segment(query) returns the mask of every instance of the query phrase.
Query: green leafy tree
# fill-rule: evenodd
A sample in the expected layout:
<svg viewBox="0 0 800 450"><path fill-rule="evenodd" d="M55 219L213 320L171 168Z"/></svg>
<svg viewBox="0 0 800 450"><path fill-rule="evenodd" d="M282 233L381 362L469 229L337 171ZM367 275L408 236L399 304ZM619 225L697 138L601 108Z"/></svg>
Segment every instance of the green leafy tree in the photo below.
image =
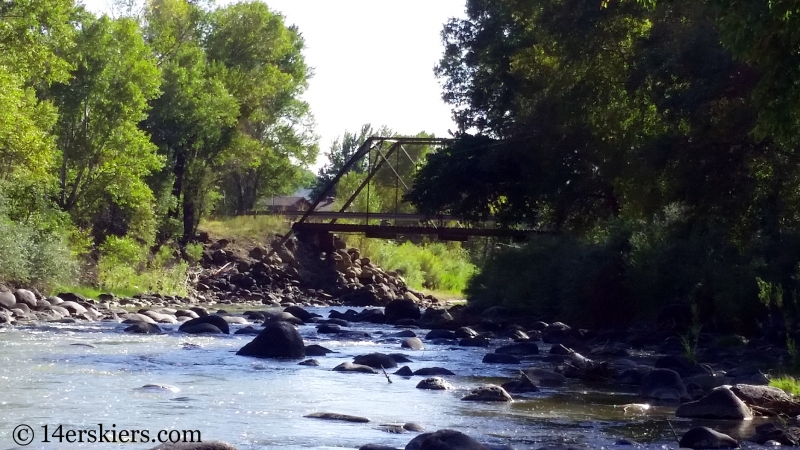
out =
<svg viewBox="0 0 800 450"><path fill-rule="evenodd" d="M136 23L130 19L97 18L81 10L74 49L65 55L73 68L68 82L54 84L48 92L60 112L55 131L60 154L58 206L71 214L74 222L81 227L93 227L100 242L109 231L122 236L130 231L144 242L151 242L155 231L152 216L153 196L145 177L162 167L163 162L149 136L137 126L147 115L148 102L158 94L159 71Z"/></svg>
<svg viewBox="0 0 800 450"><path fill-rule="evenodd" d="M146 35L162 72L161 96L151 102L151 111L144 125L166 161L165 170L151 178L151 185L159 198L164 199L168 190L173 200L167 202L160 226L162 241L174 233L182 240L188 240L194 235L200 219L209 207L209 199L214 190L214 168L220 163L225 151L235 136L238 111L237 101L226 88L222 78L225 69L209 63L202 45L203 31L207 23L206 13L198 7L183 0L157 0L149 3L145 16L147 22Z"/></svg>
<svg viewBox="0 0 800 450"><path fill-rule="evenodd" d="M264 3L253 2L236 4L214 11L211 17L210 33L205 41L208 57L212 63L225 67L221 75L227 89L236 99L239 105L237 135L223 160L220 184L229 212L242 213L255 207L256 201L263 196L287 193L299 180L302 169L315 160L317 153L316 137L313 133L313 121L307 104L299 99L306 87L310 71L301 55L305 43L296 28L284 26L282 16L272 13Z"/></svg>

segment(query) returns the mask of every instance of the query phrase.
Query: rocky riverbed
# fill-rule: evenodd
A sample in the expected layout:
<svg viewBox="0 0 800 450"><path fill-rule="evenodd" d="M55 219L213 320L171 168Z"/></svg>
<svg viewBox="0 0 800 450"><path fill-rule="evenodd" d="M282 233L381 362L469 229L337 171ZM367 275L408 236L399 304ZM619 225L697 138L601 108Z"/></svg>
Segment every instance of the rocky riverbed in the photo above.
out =
<svg viewBox="0 0 800 450"><path fill-rule="evenodd" d="M718 448L799 445L800 431L795 421L800 405L791 396L764 386L769 380L759 368L775 364L779 351L766 340L702 336L697 362L686 359L674 333L649 326L623 333L579 329L563 323L514 316L501 308L441 307L438 302L406 287L398 274L384 271L340 244L336 255L303 254L278 245L275 252L253 249L245 259L216 242L208 246L206 269L198 280L198 293L190 298L151 296L90 299L67 293L47 298L25 289L0 292L0 318L3 322L0 375L9 382L0 424L0 439L8 441L15 423L66 423L75 428L107 419L148 428L160 426L204 429L204 440L218 439L230 443L179 448L244 448L485 449L489 448L552 449L636 446L653 448Z"/></svg>

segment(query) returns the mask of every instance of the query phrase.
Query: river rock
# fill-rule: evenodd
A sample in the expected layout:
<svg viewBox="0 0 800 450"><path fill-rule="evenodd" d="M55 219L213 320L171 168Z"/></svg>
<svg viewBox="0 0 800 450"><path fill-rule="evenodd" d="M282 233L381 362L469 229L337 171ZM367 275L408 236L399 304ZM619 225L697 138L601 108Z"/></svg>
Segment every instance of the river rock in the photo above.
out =
<svg viewBox="0 0 800 450"><path fill-rule="evenodd" d="M303 340L300 334L294 326L289 323L281 321L268 322L262 331L254 340L247 344L237 352L237 355L249 356L253 356L261 358L302 358L306 355Z"/></svg>
<svg viewBox="0 0 800 450"><path fill-rule="evenodd" d="M426 340L443 339L452 340L457 339L455 332L449 330L439 329L434 329L429 332L425 337Z"/></svg>
<svg viewBox="0 0 800 450"><path fill-rule="evenodd" d="M445 368L439 367L429 367L425 368L421 368L413 372L413 375L420 376L432 376L451 375L455 375L453 372Z"/></svg>
<svg viewBox="0 0 800 450"><path fill-rule="evenodd" d="M756 427L754 436L748 440L764 446L769 441L773 441L782 445L793 446L795 447L800 446L800 428L793 426L789 426L785 428L781 428L775 423L765 423Z"/></svg>
<svg viewBox="0 0 800 450"><path fill-rule="evenodd" d="M488 347L490 343L489 339L481 336L476 336L469 338L464 338L459 341L459 346L476 347Z"/></svg>
<svg viewBox="0 0 800 450"><path fill-rule="evenodd" d="M355 357L353 363L356 364L364 365L379 369L388 369L397 367L397 363L391 356L381 353L373 353L365 355L360 355Z"/></svg>
<svg viewBox="0 0 800 450"><path fill-rule="evenodd" d="M440 377L429 377L431 378L426 378L420 381L416 386L417 389L438 390L445 390L454 389L454 386L442 378Z"/></svg>
<svg viewBox="0 0 800 450"><path fill-rule="evenodd" d="M230 325L249 325L249 322L244 317L225 315L227 316L222 316L225 321Z"/></svg>
<svg viewBox="0 0 800 450"><path fill-rule="evenodd" d="M698 400L682 404L677 409L675 413L676 417L691 418L720 419L749 420L753 418L750 408L735 395L731 390L726 387L721 387L713 390L706 396Z"/></svg>
<svg viewBox="0 0 800 450"><path fill-rule="evenodd" d="M201 323L192 326L184 327L182 326L180 331L190 334L224 334L223 331L216 326L209 323Z"/></svg>
<svg viewBox="0 0 800 450"><path fill-rule="evenodd" d="M273 313L269 312L264 312L265 319L264 326L271 322L286 322L295 325L303 325L306 323L294 315L282 311Z"/></svg>
<svg viewBox="0 0 800 450"><path fill-rule="evenodd" d="M410 377L414 375L413 371L407 366L403 366L403 367L393 373L393 374L404 377Z"/></svg>
<svg viewBox="0 0 800 450"><path fill-rule="evenodd" d="M490 450L490 448L480 443L474 439L458 431L445 429L430 433L424 433L414 438L405 446L405 450Z"/></svg>
<svg viewBox="0 0 800 450"><path fill-rule="evenodd" d="M293 305L285 308L283 311L287 313L291 314L307 324L309 322L316 316L299 306Z"/></svg>
<svg viewBox="0 0 800 450"><path fill-rule="evenodd" d="M539 353L539 349L536 343L530 342L522 342L499 347L495 351L495 353L500 354L509 354L519 356L537 355Z"/></svg>
<svg viewBox="0 0 800 450"><path fill-rule="evenodd" d="M539 388L526 376L522 375L519 379L509 381L502 384L501 387L510 393L521 393L538 392Z"/></svg>
<svg viewBox="0 0 800 450"><path fill-rule="evenodd" d="M314 359L308 359L298 363L298 365L311 366L320 366L320 362L318 360Z"/></svg>
<svg viewBox="0 0 800 450"><path fill-rule="evenodd" d="M317 344L312 344L305 347L305 351L307 356L324 356L330 353L334 353L334 351L324 347Z"/></svg>
<svg viewBox="0 0 800 450"><path fill-rule="evenodd" d="M690 361L684 356L674 355L664 355L657 359L654 365L655 368L664 368L674 370L682 377L686 377L699 374L705 374L709 372L705 368L698 364Z"/></svg>
<svg viewBox="0 0 800 450"><path fill-rule="evenodd" d="M739 448L738 442L729 436L706 427L695 427L686 432L680 439L679 444L680 448L703 449L712 449L735 448Z"/></svg>
<svg viewBox="0 0 800 450"><path fill-rule="evenodd" d="M407 299L397 299L389 302L386 306L384 312L386 323L392 324L401 319L409 319L416 320L421 318L421 313L419 308L414 301Z"/></svg>
<svg viewBox="0 0 800 450"><path fill-rule="evenodd" d="M669 369L653 369L643 376L640 385L640 394L642 397L665 401L678 401L691 399L679 374L673 370Z"/></svg>
<svg viewBox="0 0 800 450"><path fill-rule="evenodd" d="M357 450L400 450L396 447L387 445L377 444L367 444L362 446Z"/></svg>
<svg viewBox="0 0 800 450"><path fill-rule="evenodd" d="M482 363L495 364L519 364L521 363L519 359L512 355L508 354L489 353L484 356Z"/></svg>
<svg viewBox="0 0 800 450"><path fill-rule="evenodd" d="M369 366L360 364L356 364L349 362L343 362L331 370L339 372L347 372L364 373L377 374L378 372L373 368Z"/></svg>
<svg viewBox="0 0 800 450"><path fill-rule="evenodd" d="M337 334L341 332L342 330L340 326L335 324L323 324L317 327L317 333L324 334Z"/></svg>
<svg viewBox="0 0 800 450"><path fill-rule="evenodd" d="M464 339L476 337L480 334L479 333L473 329L469 327L460 327L462 328L458 328L455 332L456 337L460 339Z"/></svg>
<svg viewBox="0 0 800 450"><path fill-rule="evenodd" d="M501 387L493 384L489 384L472 389L467 395L462 398L462 400L467 401L504 402L512 402L513 400L511 396Z"/></svg>
<svg viewBox="0 0 800 450"><path fill-rule="evenodd" d="M13 294L16 299L16 302L24 304L31 308L37 308L37 300L35 294L29 290L25 289L16 289Z"/></svg>
<svg viewBox="0 0 800 450"><path fill-rule="evenodd" d="M353 317L352 321L359 322L365 322L369 323L382 324L386 322L385 316L382 310L376 309L365 309Z"/></svg>
<svg viewBox="0 0 800 450"><path fill-rule="evenodd" d="M415 337L410 337L403 340L401 344L401 348L407 348L413 350L420 350L424 349L424 344L419 338Z"/></svg>
<svg viewBox="0 0 800 450"><path fill-rule="evenodd" d="M308 418L312 418L325 420L342 421L357 423L367 423L371 421L366 418L362 417L336 413L326 412L317 412L302 416Z"/></svg>
<svg viewBox="0 0 800 450"><path fill-rule="evenodd" d="M176 317L188 317L191 319L200 317L195 311L189 310L178 310L174 313Z"/></svg>
<svg viewBox="0 0 800 450"><path fill-rule="evenodd" d="M784 414L790 416L795 416L800 414L800 404L791 396L781 389L775 387L756 385L738 384L731 387L731 391L748 406L762 408L767 410L774 414Z"/></svg>
<svg viewBox="0 0 800 450"><path fill-rule="evenodd" d="M10 310L14 307L17 301L13 293L5 291L0 291L0 307Z"/></svg>
<svg viewBox="0 0 800 450"><path fill-rule="evenodd" d="M124 332L138 334L162 334L162 331L158 325L144 322L136 322L131 325L123 330Z"/></svg>
<svg viewBox="0 0 800 450"><path fill-rule="evenodd" d="M229 443L218 441L208 441L200 443L165 443L151 449L152 450L237 450L237 448Z"/></svg>
<svg viewBox="0 0 800 450"><path fill-rule="evenodd" d="M83 306L73 301L65 301L58 306L65 308L73 315L85 314L88 310Z"/></svg>
<svg viewBox="0 0 800 450"><path fill-rule="evenodd" d="M406 338L417 337L416 332L415 334L412 330L406 329L405 329L398 332L387 335L386 337L391 338Z"/></svg>
<svg viewBox="0 0 800 450"><path fill-rule="evenodd" d="M387 355L389 356L397 363L406 363L413 362L411 359L404 354L400 353L391 353Z"/></svg>
<svg viewBox="0 0 800 450"><path fill-rule="evenodd" d="M230 334L230 329L228 323L223 317L216 315L208 315L186 321L179 327L179 331L190 333L193 331L186 331L202 324L209 324L215 327L225 334ZM209 333L214 331L205 331ZM195 328L199 330L200 328Z"/></svg>
<svg viewBox="0 0 800 450"><path fill-rule="evenodd" d="M524 369L524 373L531 381L540 385L549 386L560 386L566 382L566 377L558 373L549 370L537 368Z"/></svg>
<svg viewBox="0 0 800 450"><path fill-rule="evenodd" d="M261 330L252 326L248 326L238 330L233 334L238 335L258 335L261 331Z"/></svg>

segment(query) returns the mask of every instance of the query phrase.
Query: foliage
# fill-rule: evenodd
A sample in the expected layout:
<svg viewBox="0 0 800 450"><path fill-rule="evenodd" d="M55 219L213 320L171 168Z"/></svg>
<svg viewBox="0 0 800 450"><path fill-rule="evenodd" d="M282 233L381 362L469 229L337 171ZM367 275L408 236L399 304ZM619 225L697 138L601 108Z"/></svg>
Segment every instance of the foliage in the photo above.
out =
<svg viewBox="0 0 800 450"><path fill-rule="evenodd" d="M702 325L754 332L768 313L792 323L798 319L798 227L800 223L800 178L796 162L798 115L797 12L792 3L734 2L728 0L636 2L538 0L531 2L468 0L466 19L452 19L442 31L445 52L436 70L459 127L456 141L446 150L429 156L407 199L422 211L444 211L468 220L497 219L503 226L528 226L566 234L559 237L539 238L524 248L489 260L467 290L476 301L493 302L599 324L614 323L613 311L631 319L653 317L662 306L674 302L697 305ZM759 301L759 288L769 299L768 307ZM605 291L617 292L608 300Z"/></svg>
<svg viewBox="0 0 800 450"><path fill-rule="evenodd" d="M769 386L778 388L793 396L800 395L800 380L791 376L785 375L771 378L769 382Z"/></svg>
<svg viewBox="0 0 800 450"><path fill-rule="evenodd" d="M52 209L40 211L33 215L21 216L5 198L0 188L0 283L12 285L28 285L46 290L58 284L69 282L74 279L78 268L76 256L70 247L70 239L71 226L65 217Z"/></svg>
<svg viewBox="0 0 800 450"><path fill-rule="evenodd" d="M305 43L296 28L284 26L282 17L269 11L265 4L258 2L246 2L215 10L210 19L211 32L204 42L210 62L222 66L220 75L227 89L236 99L239 105L238 130L237 135L223 158L221 188L227 203L216 211L240 214L253 209L257 200L268 195L288 194L300 181L303 167L314 161L318 151L308 104L298 99L306 87L310 72L301 55Z"/></svg>
<svg viewBox="0 0 800 450"><path fill-rule="evenodd" d="M97 241L101 241L109 231L120 236L130 232L146 242L152 242L155 234L152 211L153 195L145 180L150 173L161 168L164 162L156 153L156 148L137 124L146 117L147 102L158 94L159 72L135 22L129 19L96 18L79 10L74 49L65 56L73 68L68 82L54 84L48 93L58 108L59 117L55 130L60 156L58 205L71 214L75 224L82 227L94 227Z"/></svg>
<svg viewBox="0 0 800 450"><path fill-rule="evenodd" d="M470 261L468 253L457 243L445 243L437 242L420 245L409 242L399 243L392 241L365 238L358 243L358 247L361 251L363 256L369 257L375 264L387 270L393 270L400 274L412 288L460 294L464 291L468 280L477 269Z"/></svg>
<svg viewBox="0 0 800 450"><path fill-rule="evenodd" d="M151 255L147 248L143 246L133 239L128 237L109 236L100 247L100 256L97 263L99 288L108 292L159 292L170 295L187 295L187 271L189 267L188 263L176 258L177 248L169 245L162 246L156 253Z"/></svg>

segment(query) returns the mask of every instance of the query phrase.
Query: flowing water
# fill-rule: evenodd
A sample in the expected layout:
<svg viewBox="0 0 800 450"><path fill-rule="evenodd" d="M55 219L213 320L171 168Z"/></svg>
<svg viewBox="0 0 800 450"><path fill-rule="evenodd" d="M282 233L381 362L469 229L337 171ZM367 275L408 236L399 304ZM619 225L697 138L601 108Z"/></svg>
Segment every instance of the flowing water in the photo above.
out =
<svg viewBox="0 0 800 450"><path fill-rule="evenodd" d="M404 351L415 362L407 364L413 369L434 366L446 367L458 375L446 378L458 388L452 391L431 391L414 389L420 377L404 378L391 375L392 384L382 375L331 372L331 368L358 355L377 351L386 353L399 352L399 340L379 337L396 331L388 326L353 324L374 334L371 341L337 341L317 334L313 324L300 327L307 344L316 343L339 352L320 357L321 367L299 366L296 361L264 360L234 355L252 336L200 336L177 333L177 325L162 325L167 334L155 336L122 334L123 324L98 322L71 324L46 324L0 328L0 377L4 386L0 398L0 448L16 448L11 431L21 424L29 424L36 436L27 449L95 448L151 449L155 443L86 443L89 435L83 435L84 443L42 442L45 424L51 435L59 424L62 432L85 429L148 430L151 440L159 430L199 430L203 440L224 440L242 449L298 449L357 448L369 442L403 447L415 434L392 434L379 429L381 424L421 423L428 431L451 427L490 444L509 444L518 449L534 449L558 443L581 443L592 448L620 448L614 442L623 437L635 440L647 448L677 448L666 418L671 419L678 432L696 424L673 419L674 407L654 407L644 411L622 405L643 402L631 391L613 391L572 383L556 388L546 388L508 404L464 402L459 399L472 387L513 377L518 369L480 363L486 349L430 345L422 352ZM304 418L306 414L323 411L369 417L370 423L347 423ZM715 424L747 437L752 423ZM148 384L169 385L170 389L141 388ZM326 317L328 309L309 309Z"/></svg>

